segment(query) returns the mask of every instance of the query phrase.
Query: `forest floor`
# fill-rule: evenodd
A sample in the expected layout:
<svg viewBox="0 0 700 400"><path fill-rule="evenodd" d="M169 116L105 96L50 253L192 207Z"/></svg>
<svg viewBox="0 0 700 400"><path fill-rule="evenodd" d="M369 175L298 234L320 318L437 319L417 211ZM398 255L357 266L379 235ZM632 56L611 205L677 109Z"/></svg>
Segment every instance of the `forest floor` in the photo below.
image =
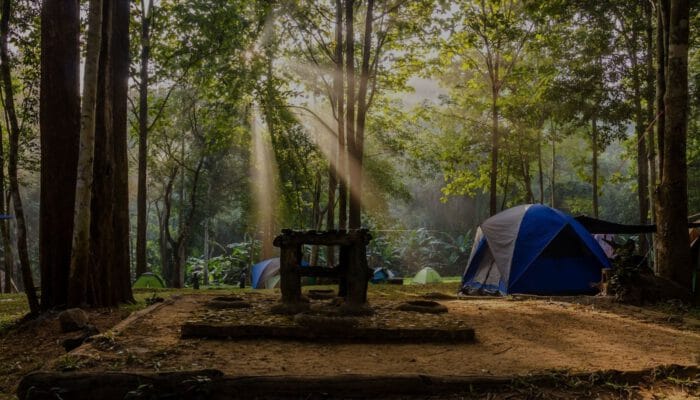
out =
<svg viewBox="0 0 700 400"><path fill-rule="evenodd" d="M568 398L587 398L593 393L604 398L700 398L700 311L669 303L646 308L620 305L603 298L534 298L523 296L500 298L448 298L456 291L457 283L422 286L372 286L369 295L371 306L380 309L391 309L401 302L437 292L445 294L439 302L448 308L449 313L435 316L396 311L393 320L384 323L415 327L446 324L447 318L464 322L476 331L476 342L461 344L395 344L321 343L273 340L227 340L181 339L180 326L191 319L218 318L206 309L205 302L224 291L187 291L126 325L122 324L118 332L104 335L108 339L85 345L66 355L60 345L62 339L55 316L27 324L0 330L0 395L13 393L21 376L34 370L95 372L102 371L156 372L215 369L229 376L286 376L327 377L357 374L380 376L428 375L433 376L474 376L487 377L547 375L566 376L607 370L628 371L652 370L670 365L693 366L695 373L684 377L662 375L633 385L605 384L567 381L547 388L529 385L514 387L488 398L503 398L521 395ZM227 310L226 323L273 325L290 322L254 309ZM126 309L90 311L92 322L102 331L117 323L133 310L143 307L143 300L149 293L136 294L140 302ZM235 294L258 304L272 304L280 295L276 289L255 292L235 290ZM161 297L169 297L173 291L159 292ZM12 303L3 295L0 302Z"/></svg>

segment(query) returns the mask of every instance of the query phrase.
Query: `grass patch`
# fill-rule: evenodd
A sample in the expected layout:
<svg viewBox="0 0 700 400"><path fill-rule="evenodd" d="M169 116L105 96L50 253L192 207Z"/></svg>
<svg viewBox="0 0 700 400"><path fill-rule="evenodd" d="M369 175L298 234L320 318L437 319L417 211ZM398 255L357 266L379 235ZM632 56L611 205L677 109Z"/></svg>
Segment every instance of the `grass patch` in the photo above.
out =
<svg viewBox="0 0 700 400"><path fill-rule="evenodd" d="M0 335L4 333L12 327L25 315L29 312L28 304L24 294L0 294Z"/></svg>

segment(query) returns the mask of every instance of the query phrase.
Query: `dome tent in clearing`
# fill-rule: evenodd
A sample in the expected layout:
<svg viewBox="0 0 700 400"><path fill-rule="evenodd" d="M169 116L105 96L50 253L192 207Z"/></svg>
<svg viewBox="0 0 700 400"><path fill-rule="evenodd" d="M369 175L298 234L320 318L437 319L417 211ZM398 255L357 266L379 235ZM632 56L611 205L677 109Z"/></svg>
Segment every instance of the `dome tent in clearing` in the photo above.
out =
<svg viewBox="0 0 700 400"><path fill-rule="evenodd" d="M135 281L132 287L135 288L166 288L165 284L162 278L156 274L149 272L145 272Z"/></svg>
<svg viewBox="0 0 700 400"><path fill-rule="evenodd" d="M417 272L412 281L413 283L422 284L434 283L438 283L442 282L442 279L438 272L433 269L429 267L426 267Z"/></svg>
<svg viewBox="0 0 700 400"><path fill-rule="evenodd" d="M602 269L612 267L601 248L586 229L572 217L558 210L542 205L520 205L504 211L485 220L477 230L473 248L462 281L462 291L466 293L506 294L517 293L552 295L577 294L592 294L597 291L596 284L601 281Z"/></svg>

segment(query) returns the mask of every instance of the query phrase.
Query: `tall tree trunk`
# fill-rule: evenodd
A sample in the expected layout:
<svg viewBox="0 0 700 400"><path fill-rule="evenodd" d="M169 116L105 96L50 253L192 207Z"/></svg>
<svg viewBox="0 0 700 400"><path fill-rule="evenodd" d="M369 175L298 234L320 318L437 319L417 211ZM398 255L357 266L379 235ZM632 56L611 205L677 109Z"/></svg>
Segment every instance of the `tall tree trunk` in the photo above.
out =
<svg viewBox="0 0 700 400"><path fill-rule="evenodd" d="M339 229L345 229L347 217L346 212L346 204L347 188L345 175L347 170L345 152L344 109L343 59L343 37L342 33L343 15L342 0L335 0L336 11L335 30L334 68L333 87L337 122L337 132L336 163L330 162L327 229L332 231L335 227L334 217L336 185L338 190L338 209ZM335 246L327 246L327 262L329 266L335 266Z"/></svg>
<svg viewBox="0 0 700 400"><path fill-rule="evenodd" d="M599 149L598 140L598 133L597 122L595 118L591 118L591 137L592 159L592 203L593 213L595 218L599 218L599 199L598 176L598 153Z"/></svg>
<svg viewBox="0 0 700 400"><path fill-rule="evenodd" d="M654 59L653 16L653 8L650 2L644 2L645 6L646 20L646 48L645 53L646 75L645 95L646 105L646 117L647 125L645 133L647 138L648 187L647 187L651 222L655 221L654 191L657 184L656 167L656 141L654 135L654 127L656 118L654 109L655 103L655 90Z"/></svg>
<svg viewBox="0 0 700 400"><path fill-rule="evenodd" d="M39 303L34 286L27 246L27 232L17 173L18 165L20 130L16 114L12 84L10 61L8 47L9 25L12 8L11 0L3 0L2 15L0 19L0 57L3 86L5 97L5 112L9 121L10 140L8 172L17 231L17 244L24 288L27 296L30 308L30 313L35 314L39 312Z"/></svg>
<svg viewBox="0 0 700 400"><path fill-rule="evenodd" d="M102 12L103 0L90 0L88 16L88 24L87 43L81 114L80 145L75 196L75 211L68 297L68 306L78 306L91 303L88 295L90 248L91 191L93 180L93 168L95 133L96 101L98 77L98 66L100 55Z"/></svg>
<svg viewBox="0 0 700 400"><path fill-rule="evenodd" d="M7 293L13 293L13 288L12 284L14 273L14 258L12 257L11 242L8 219L2 219L0 222L0 232L3 244L3 255L4 279L2 292ZM4 193L6 193L5 186L5 165L4 148L1 131L0 132L0 214L6 215L9 208L6 205Z"/></svg>
<svg viewBox="0 0 700 400"><path fill-rule="evenodd" d="M664 99L666 88L666 75L668 39L668 35L667 31L669 24L669 0L657 0L657 23L656 46L656 58L657 62L656 69L656 107L658 114L656 127L657 143L659 153L658 166L658 182L663 181L664 165L664 160L663 153L666 123L665 122L666 115L664 105Z"/></svg>
<svg viewBox="0 0 700 400"><path fill-rule="evenodd" d="M172 210L172 195L174 183L178 173L178 169L176 166L171 172L167 179L163 193L163 209L160 226L160 250L163 278L171 286L173 279L173 257L172 253L174 249L173 245L174 241L170 232L170 221Z"/></svg>
<svg viewBox="0 0 700 400"><path fill-rule="evenodd" d="M129 243L130 233L129 198L127 122L128 83L130 62L129 57L129 1L115 0L112 28L112 93L113 129L114 133L113 148L115 169L114 174L114 213L113 228L116 239L114 243L114 271L115 277L113 297L114 302L133 302L133 295L131 289L131 268Z"/></svg>
<svg viewBox="0 0 700 400"><path fill-rule="evenodd" d="M346 119L347 147L349 177L348 188L349 203L352 208L353 197L356 197L361 189L354 180L355 170L357 166L357 161L355 158L355 152L356 146L355 139L355 106L356 98L355 91L354 40L354 0L345 0L346 54L346 66L347 96ZM348 219L348 224L350 229L354 229L352 218L354 217L349 212Z"/></svg>
<svg viewBox="0 0 700 400"><path fill-rule="evenodd" d="M114 173L115 166L113 152L114 133L112 115L113 102L111 97L112 89L112 82L110 78L112 74L111 61L113 57L111 46L112 8L115 0L103 0L102 19L101 48L99 54L95 119L92 196L90 206L90 272L90 281L97 298L91 300L88 304L104 306L111 305L111 298L114 267L113 243L117 239L112 228L112 224L114 217Z"/></svg>
<svg viewBox="0 0 700 400"><path fill-rule="evenodd" d="M192 183L192 188L190 192L189 206L189 210L186 217L184 211L184 198L181 198L181 208L180 212L182 216L179 225L178 236L176 240L171 242L174 253L172 280L172 287L176 288L180 288L184 287L185 276L186 253L186 249L189 239L196 209L196 204L198 183L200 175L204 162L204 158L201 158L194 172Z"/></svg>
<svg viewBox="0 0 700 400"><path fill-rule="evenodd" d="M551 142L552 157L551 164L551 183L550 188L551 194L550 192L551 198L551 207L556 208L556 186L555 182L556 164L556 141L553 135Z"/></svg>
<svg viewBox="0 0 700 400"><path fill-rule="evenodd" d="M368 107L367 100L367 94L369 77L373 14L374 0L367 0L365 26L362 51L362 58L358 96L358 104L356 128L354 145L352 151L354 160L351 172L352 173L351 180L355 189L351 193L351 198L349 212L349 223L351 229L359 229L361 225L363 182L364 135L365 131L367 111Z"/></svg>
<svg viewBox="0 0 700 400"><path fill-rule="evenodd" d="M666 79L666 89L664 98L665 124L662 159L663 172L659 188L656 250L659 274L671 279L690 289L692 282L692 271L687 224L688 213L686 148L687 136L687 124L689 103L688 96L688 53L689 31L689 4L687 0L671 0L670 9Z"/></svg>
<svg viewBox="0 0 700 400"><path fill-rule="evenodd" d="M73 223L76 181L80 125L79 52L80 21L78 0L44 0L42 4L41 25L41 74L40 111L41 163L39 251L41 278L41 305L44 310L67 304L68 281L73 231Z"/></svg>
<svg viewBox="0 0 700 400"><path fill-rule="evenodd" d="M493 215L497 213L497 191L498 163L499 141L498 102L498 96L499 96L497 88L492 87L492 93L491 116L492 120L491 139L491 156L490 179L490 198L489 202L490 206L490 215ZM495 86L495 82L491 84Z"/></svg>
<svg viewBox="0 0 700 400"><path fill-rule="evenodd" d="M539 191L540 191L539 198L539 203L544 205L544 174L543 169L542 146L542 131L541 127L538 131L538 169Z"/></svg>
<svg viewBox="0 0 700 400"><path fill-rule="evenodd" d="M639 68L637 42L638 44L638 37L635 30L632 35L632 46L630 49L630 56L632 75L633 103L635 118L635 129L637 141L637 189L639 212L639 223L644 225L648 223L649 208L648 185L648 177L647 150L645 133L645 113L642 107L642 81ZM648 247L646 236L640 234L639 243L639 247L641 254L646 254Z"/></svg>
<svg viewBox="0 0 700 400"><path fill-rule="evenodd" d="M139 276L148 270L146 255L147 205L147 147L148 125L148 88L149 82L148 65L150 57L150 27L153 5L152 0L142 0L141 15L141 43L139 86L139 137L138 170L137 215L136 276Z"/></svg>

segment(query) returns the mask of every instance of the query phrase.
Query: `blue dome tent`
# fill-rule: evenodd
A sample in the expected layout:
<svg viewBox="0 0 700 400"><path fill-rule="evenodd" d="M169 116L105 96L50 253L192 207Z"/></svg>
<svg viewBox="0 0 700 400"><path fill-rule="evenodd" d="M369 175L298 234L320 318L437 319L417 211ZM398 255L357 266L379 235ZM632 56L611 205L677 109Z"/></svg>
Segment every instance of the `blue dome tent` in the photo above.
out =
<svg viewBox="0 0 700 400"><path fill-rule="evenodd" d="M587 230L573 218L558 210L542 205L521 205L504 211L485 220L478 229L470 257L462 281L462 291L466 293L479 293L498 294L521 293L551 295L596 293L595 284L601 281L602 269L612 267L603 251Z"/></svg>
<svg viewBox="0 0 700 400"><path fill-rule="evenodd" d="M278 257L264 260L259 262L252 267L251 276L251 286L255 289L267 289L276 287L279 282L280 259ZM308 262L302 259L301 266L304 267L309 266Z"/></svg>

